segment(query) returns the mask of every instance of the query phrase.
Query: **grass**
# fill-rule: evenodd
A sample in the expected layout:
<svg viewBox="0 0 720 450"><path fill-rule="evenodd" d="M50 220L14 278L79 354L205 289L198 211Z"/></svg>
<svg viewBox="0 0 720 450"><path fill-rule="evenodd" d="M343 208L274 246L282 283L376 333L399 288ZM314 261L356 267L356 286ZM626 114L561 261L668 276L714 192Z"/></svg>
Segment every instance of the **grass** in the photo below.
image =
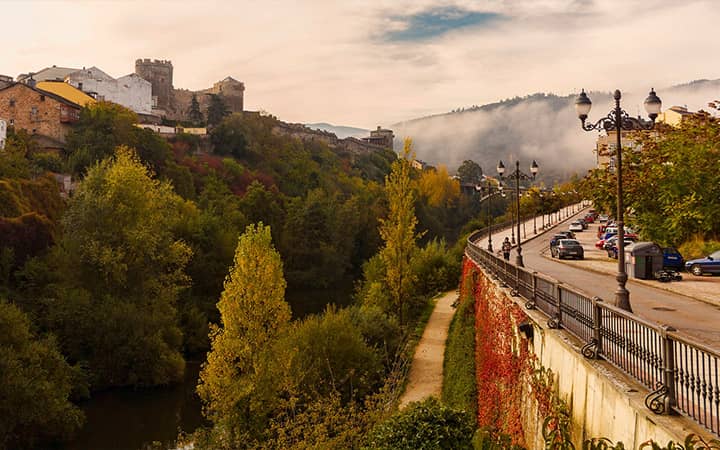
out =
<svg viewBox="0 0 720 450"><path fill-rule="evenodd" d="M445 350L442 395L442 402L452 408L469 412L473 417L477 417L477 392L475 372L475 351L474 300L471 295L461 299L451 323Z"/></svg>

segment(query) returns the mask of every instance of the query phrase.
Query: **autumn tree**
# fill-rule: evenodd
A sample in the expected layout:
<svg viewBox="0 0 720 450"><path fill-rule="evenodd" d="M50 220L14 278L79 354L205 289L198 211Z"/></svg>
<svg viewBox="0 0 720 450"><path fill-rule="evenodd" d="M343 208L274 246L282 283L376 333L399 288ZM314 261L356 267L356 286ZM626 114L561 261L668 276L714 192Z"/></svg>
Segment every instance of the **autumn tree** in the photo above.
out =
<svg viewBox="0 0 720 450"><path fill-rule="evenodd" d="M180 351L182 335L178 326L176 303L179 292L190 283L184 270L191 255L191 249L176 237L174 230L185 221L185 210L195 208L175 194L171 185L153 178L151 173L129 149L120 147L114 158L108 158L92 167L72 198L62 222L65 231L52 257L61 281L49 291L57 300L48 303L48 320L50 328L58 334L64 350L71 360L86 362L94 387L132 385L158 385L180 380L185 364Z"/></svg>
<svg viewBox="0 0 720 450"><path fill-rule="evenodd" d="M419 187L420 195L424 198L430 206L448 208L454 205L457 201L460 195L460 186L457 180L451 178L448 173L446 166L440 164L436 169L423 171L419 181Z"/></svg>
<svg viewBox="0 0 720 450"><path fill-rule="evenodd" d="M385 279L394 311L398 316L400 323L404 324L405 312L413 291L413 284L417 280L412 265L412 257L417 248L417 240L420 235L416 231L417 219L415 215L414 204L415 197L411 175L412 141L408 137L405 141L402 157L393 163L391 173L386 177L385 188L388 201L388 217L380 220L380 235L384 242L384 246L381 250L379 255L385 269Z"/></svg>
<svg viewBox="0 0 720 450"><path fill-rule="evenodd" d="M257 411L263 409L262 402L255 401L257 396L256 381L259 375L257 371L262 351L274 342L278 335L287 325L291 317L290 307L284 300L285 284L281 258L273 246L269 227L260 223L248 226L238 242L233 265L230 269L218 305L221 316L222 327L214 326L211 331L211 350L201 372L198 391L205 405L205 414L215 425L215 430L219 430L235 443L250 442L257 433L263 418Z"/></svg>

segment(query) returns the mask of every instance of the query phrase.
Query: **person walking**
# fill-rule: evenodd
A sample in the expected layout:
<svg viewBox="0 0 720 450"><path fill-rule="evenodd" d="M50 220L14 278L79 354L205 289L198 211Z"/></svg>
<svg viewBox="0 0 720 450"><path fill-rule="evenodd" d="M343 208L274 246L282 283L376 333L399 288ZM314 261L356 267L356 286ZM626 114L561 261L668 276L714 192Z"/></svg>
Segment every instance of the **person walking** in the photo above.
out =
<svg viewBox="0 0 720 450"><path fill-rule="evenodd" d="M512 246L510 242L508 237L504 237L506 238L502 244L502 251L504 259L509 261L510 257L510 254Z"/></svg>

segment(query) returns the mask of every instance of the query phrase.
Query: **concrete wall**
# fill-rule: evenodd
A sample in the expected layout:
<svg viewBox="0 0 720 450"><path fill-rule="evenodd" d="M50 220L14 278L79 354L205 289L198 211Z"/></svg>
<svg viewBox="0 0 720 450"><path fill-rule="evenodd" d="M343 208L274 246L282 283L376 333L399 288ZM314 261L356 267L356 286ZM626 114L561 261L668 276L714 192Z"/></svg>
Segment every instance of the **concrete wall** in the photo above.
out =
<svg viewBox="0 0 720 450"><path fill-rule="evenodd" d="M693 433L712 438L701 426L682 416L656 415L646 408L644 400L648 392L645 388L604 361L586 359L580 352L581 343L573 337L561 330L546 328L547 317L535 310L525 310L531 321L534 331L530 347L541 365L556 374L558 393L571 406L573 443L580 449L584 440L594 437L607 437L614 442L622 441L627 449L638 449L641 443L651 439L664 445L669 441L682 442L688 434ZM528 385L522 387L524 393L523 426L528 449L544 450L542 435L542 420L537 411L537 405ZM524 307L525 300L520 297L512 297L508 288L500 288L493 280L493 294L503 299L503 304L515 302ZM482 272L483 276L488 277L487 273Z"/></svg>

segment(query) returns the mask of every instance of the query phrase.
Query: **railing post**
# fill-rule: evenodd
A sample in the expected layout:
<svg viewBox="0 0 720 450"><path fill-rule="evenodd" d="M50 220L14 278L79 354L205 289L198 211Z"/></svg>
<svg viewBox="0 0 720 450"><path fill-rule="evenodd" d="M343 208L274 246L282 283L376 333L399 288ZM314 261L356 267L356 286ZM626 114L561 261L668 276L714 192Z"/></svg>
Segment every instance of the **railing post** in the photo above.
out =
<svg viewBox="0 0 720 450"><path fill-rule="evenodd" d="M537 272L533 270L532 275L532 301L536 303L537 297Z"/></svg>
<svg viewBox="0 0 720 450"><path fill-rule="evenodd" d="M675 371L676 373L675 361L674 342L668 333L677 330L672 327L668 326L661 326L662 333L661 334L663 341L663 354L664 364L663 383L667 390L665 400L665 414L671 414L673 408L677 405L677 401L675 389Z"/></svg>
<svg viewBox="0 0 720 450"><path fill-rule="evenodd" d="M592 306L593 310L592 314L593 326L593 336L590 342L582 347L582 354L587 358L598 359L602 351L602 309L600 305L602 299L596 296L591 298Z"/></svg>
<svg viewBox="0 0 720 450"><path fill-rule="evenodd" d="M549 328L560 328L562 323L562 300L561 287L562 283L559 282L554 285L555 287L555 303L557 310L555 316L550 318L547 323Z"/></svg>

